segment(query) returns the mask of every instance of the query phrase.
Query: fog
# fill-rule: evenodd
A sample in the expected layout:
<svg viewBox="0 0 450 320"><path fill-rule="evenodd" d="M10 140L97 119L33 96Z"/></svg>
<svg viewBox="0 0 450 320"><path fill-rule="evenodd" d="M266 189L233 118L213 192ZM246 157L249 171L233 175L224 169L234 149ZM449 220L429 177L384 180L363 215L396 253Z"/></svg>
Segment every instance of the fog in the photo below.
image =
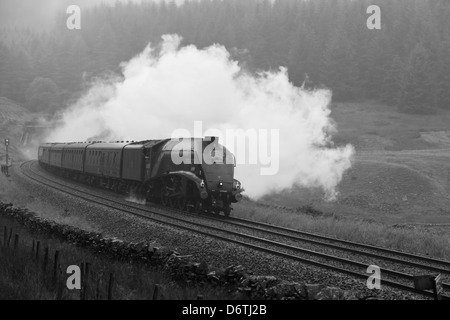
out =
<svg viewBox="0 0 450 320"><path fill-rule="evenodd" d="M179 5L187 0L32 0L0 0L0 27L10 27L23 26L33 28L33 30L40 29L44 29L52 27L57 14L65 14L67 7L71 5L76 5L80 6L81 10L100 4L107 4L114 6L117 2L126 3L130 2L137 3L141 3L150 2L159 3L163 1L170 2L174 2Z"/></svg>

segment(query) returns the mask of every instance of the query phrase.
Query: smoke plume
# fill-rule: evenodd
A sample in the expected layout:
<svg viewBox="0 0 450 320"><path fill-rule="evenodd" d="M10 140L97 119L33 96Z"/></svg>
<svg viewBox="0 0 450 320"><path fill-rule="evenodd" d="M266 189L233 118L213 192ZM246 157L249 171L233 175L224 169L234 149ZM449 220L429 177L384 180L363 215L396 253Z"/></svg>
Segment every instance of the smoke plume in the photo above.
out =
<svg viewBox="0 0 450 320"><path fill-rule="evenodd" d="M140 54L128 62L122 63L122 77L94 83L86 94L62 115L62 125L51 133L48 141L127 140L170 138L174 131L181 128L193 132L194 121L201 121L205 136L208 129L217 129L225 134L226 129L259 130L268 130L268 136L258 140L269 140L269 157L272 163L278 162L275 175L261 175L261 169L269 164L237 164L235 177L242 182L247 195L255 198L296 185L308 187L319 187L324 190L326 198L333 199L337 196L336 188L344 173L351 165L353 147L349 145L337 147L332 144L331 136L335 130L328 106L331 99L331 92L327 90L308 90L294 86L288 79L287 71L284 67L276 71L249 74L230 55L223 46L215 45L200 49L192 45L180 47L180 36L166 35L159 46L149 46ZM279 142L270 138L272 130L279 130Z"/></svg>

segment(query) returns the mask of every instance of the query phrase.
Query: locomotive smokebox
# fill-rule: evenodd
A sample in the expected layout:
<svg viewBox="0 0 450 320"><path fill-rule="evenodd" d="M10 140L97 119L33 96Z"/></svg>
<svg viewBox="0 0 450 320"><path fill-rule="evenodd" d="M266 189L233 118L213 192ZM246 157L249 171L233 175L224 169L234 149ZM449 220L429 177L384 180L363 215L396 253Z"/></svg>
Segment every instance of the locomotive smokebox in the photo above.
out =
<svg viewBox="0 0 450 320"><path fill-rule="evenodd" d="M219 138L214 136L205 136L204 141L213 142L218 142Z"/></svg>

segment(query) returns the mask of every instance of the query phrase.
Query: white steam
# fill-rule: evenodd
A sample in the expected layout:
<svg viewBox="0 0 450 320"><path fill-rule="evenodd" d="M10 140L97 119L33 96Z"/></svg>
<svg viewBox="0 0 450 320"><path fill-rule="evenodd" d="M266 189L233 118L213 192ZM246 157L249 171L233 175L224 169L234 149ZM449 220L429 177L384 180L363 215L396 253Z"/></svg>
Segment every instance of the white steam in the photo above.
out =
<svg viewBox="0 0 450 320"><path fill-rule="evenodd" d="M326 198L331 199L337 195L336 188L344 172L351 166L352 146L336 147L332 145L330 134L335 130L328 107L332 94L326 90L309 91L296 87L289 82L286 69L252 75L246 72L233 60L223 46L215 45L200 50L192 45L179 48L181 38L175 35L165 35L159 51L150 46L130 61L122 64L123 78L95 83L86 94L63 114L62 125L50 134L49 141L124 140L137 140L170 138L175 130L182 128L193 132L194 121L202 121L203 130L216 129L224 132L228 129L259 130L279 129L279 153L268 155L279 160L279 172L274 175L260 175L260 169L268 165L237 165L235 177L241 181L248 196L256 197L296 185L310 187L320 187L324 190Z"/></svg>

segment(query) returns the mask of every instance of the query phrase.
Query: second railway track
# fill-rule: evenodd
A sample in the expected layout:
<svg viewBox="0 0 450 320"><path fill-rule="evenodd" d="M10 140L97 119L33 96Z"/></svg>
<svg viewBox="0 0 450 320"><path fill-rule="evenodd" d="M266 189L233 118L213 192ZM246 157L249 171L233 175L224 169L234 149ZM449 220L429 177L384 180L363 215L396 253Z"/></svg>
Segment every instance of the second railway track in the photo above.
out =
<svg viewBox="0 0 450 320"><path fill-rule="evenodd" d="M450 262L393 250L344 240L317 234L309 233L244 219L236 218L221 218L217 216L203 215L195 215L155 205L147 206L134 204L121 200L112 199L98 192L94 194L76 188L74 184L62 183L54 179L63 179L59 177L52 178L46 177L32 168L37 166L37 161L30 161L21 164L22 173L28 178L46 186L76 197L137 216L170 226L194 232L287 259L289 259L346 274L357 278L367 280L368 274L364 271L370 264L381 263L382 284L398 289L428 296L433 296L433 292L416 290L411 286L413 282L413 275L404 271L410 271L417 275L432 272L441 273L446 280L450 272ZM401 271L392 270L386 267L387 260ZM443 283L444 290L450 293L450 284ZM342 252L339 256L325 251L330 250L335 253ZM232 229L222 228L217 225L234 227ZM450 299L448 295L443 295L443 299Z"/></svg>

